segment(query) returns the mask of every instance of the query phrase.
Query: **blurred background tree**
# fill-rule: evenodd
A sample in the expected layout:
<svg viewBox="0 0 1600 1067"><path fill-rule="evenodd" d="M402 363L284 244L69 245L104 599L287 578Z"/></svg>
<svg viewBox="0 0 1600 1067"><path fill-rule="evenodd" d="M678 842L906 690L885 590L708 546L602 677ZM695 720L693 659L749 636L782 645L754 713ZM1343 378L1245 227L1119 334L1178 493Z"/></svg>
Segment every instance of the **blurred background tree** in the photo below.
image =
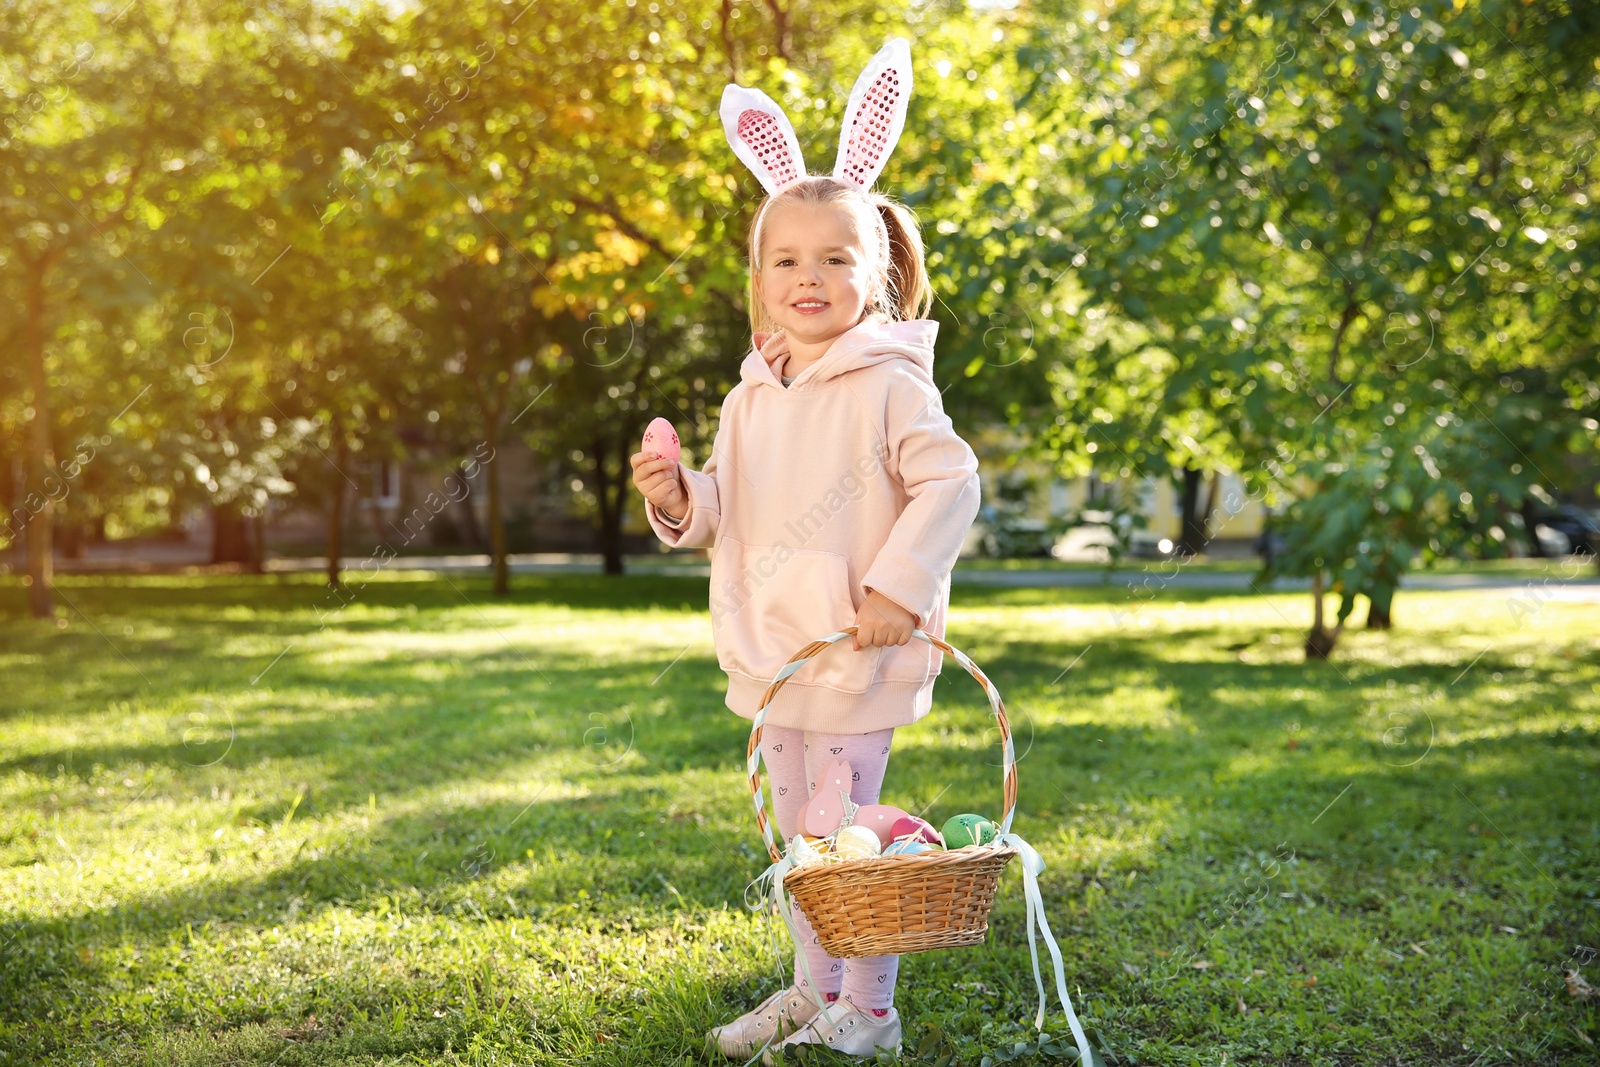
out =
<svg viewBox="0 0 1600 1067"><path fill-rule="evenodd" d="M1064 116L1068 179L1046 208L1066 236L1063 251L1036 261L1047 272L1070 253L1069 282L1086 294L1082 345L1050 375L1063 413L1048 438L1059 457L1108 452L1135 474L1182 473L1192 493L1199 471L1245 470L1253 493L1287 506L1276 528L1287 544L1266 573L1310 577L1316 606L1307 654L1325 657L1358 595L1370 599L1368 626L1390 626L1394 594L1407 568L1450 553L1504 554L1511 517L1563 480L1565 455L1594 451L1600 386L1592 321L1596 308L1594 180L1600 12L1588 5L1493 3L1466 5L1441 0L1398 9L1376 4L1330 4L1310 19L1300 4L1257 3L1184 16L1165 3L1120 5L1114 10L1038 4L1033 47L1056 72L1046 105ZM1339 594L1338 626L1323 622L1323 592Z"/></svg>

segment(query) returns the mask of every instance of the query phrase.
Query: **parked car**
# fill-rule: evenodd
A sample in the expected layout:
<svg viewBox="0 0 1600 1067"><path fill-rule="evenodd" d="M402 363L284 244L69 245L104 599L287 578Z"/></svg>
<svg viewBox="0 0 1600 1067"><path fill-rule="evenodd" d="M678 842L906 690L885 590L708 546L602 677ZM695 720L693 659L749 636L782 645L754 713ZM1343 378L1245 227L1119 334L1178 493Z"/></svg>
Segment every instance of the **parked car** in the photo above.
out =
<svg viewBox="0 0 1600 1067"><path fill-rule="evenodd" d="M1264 562L1270 564L1276 556L1280 555L1288 549L1288 542L1282 533L1269 526L1257 535L1253 545L1256 554L1260 556Z"/></svg>
<svg viewBox="0 0 1600 1067"><path fill-rule="evenodd" d="M1573 505L1563 505L1535 517L1535 534L1540 537L1541 544L1548 544L1548 539L1544 535L1546 529L1566 539L1566 552L1577 554L1593 555L1600 551L1600 522L1591 514Z"/></svg>
<svg viewBox="0 0 1600 1067"><path fill-rule="evenodd" d="M1120 515L1108 509L1085 509L1066 522L1049 554L1059 559L1078 559L1092 553L1103 557L1113 549L1119 540L1118 529L1124 534L1127 557L1139 559L1166 559L1174 555L1176 546L1173 540L1155 531L1134 526L1134 517L1125 513Z"/></svg>
<svg viewBox="0 0 1600 1067"><path fill-rule="evenodd" d="M998 508L991 504L984 504L968 534L962 555L989 558L1015 558L1048 557L1058 535L1055 524L1035 517L1018 515Z"/></svg>

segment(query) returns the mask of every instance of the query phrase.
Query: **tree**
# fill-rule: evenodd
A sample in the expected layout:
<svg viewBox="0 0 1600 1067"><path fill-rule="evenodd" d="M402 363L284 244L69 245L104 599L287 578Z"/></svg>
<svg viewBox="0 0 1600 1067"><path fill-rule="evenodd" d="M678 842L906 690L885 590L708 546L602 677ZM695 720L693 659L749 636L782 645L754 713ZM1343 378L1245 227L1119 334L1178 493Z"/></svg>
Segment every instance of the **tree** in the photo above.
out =
<svg viewBox="0 0 1600 1067"><path fill-rule="evenodd" d="M311 156L328 128L317 117L333 106L316 81L337 76L310 41L343 15L307 2L279 4L269 13L231 2L196 5L169 1L100 12L27 2L0 13L0 45L13 76L4 87L19 103L0 149L0 257L25 296L20 336L27 378L0 388L0 402L26 400L30 470L19 496L42 501L26 522L32 606L35 615L51 614L52 485L58 437L104 415L103 429L123 418L145 438L124 443L156 469L134 468L135 482L162 483L167 491L193 484L214 498L226 534L236 510L274 490L274 426L245 392L215 390L221 380L249 380L261 372L261 358L212 347L213 339L234 334L271 300L255 283L276 260L245 261L243 255L272 240L272 218L251 212L270 196L264 191L301 175L285 162L283 126L267 124L272 100L297 102L303 156ZM129 386L121 396L108 383Z"/></svg>
<svg viewBox="0 0 1600 1067"><path fill-rule="evenodd" d="M1485 516L1518 504L1564 451L1593 448L1594 434L1576 415L1594 389L1594 346L1576 316L1593 315L1597 281L1581 237L1595 229L1592 151L1594 130L1583 121L1598 99L1593 70L1559 59L1565 77L1545 76L1541 61L1596 52L1594 17L1531 18L1520 4L1487 4L1467 13L1441 1L1396 12L1369 4L1334 5L1312 20L1287 3L1219 11L1207 22L1175 18L1159 5L1125 6L1102 36L1127 46L1070 53L1092 61L1051 102L1059 111L1088 110L1092 145L1076 140L1091 199L1080 205L1064 189L1056 201L1086 301L1125 322L1057 377L1067 393L1099 383L1088 427L1136 470L1161 455L1244 470L1253 493L1294 502L1281 529L1300 548L1275 558L1270 573L1302 574L1342 595L1341 619L1357 594L1371 598L1382 626L1404 570L1450 550L1494 551L1503 531ZM1515 425L1493 399L1501 384L1536 373L1545 387L1522 393ZM1453 457L1466 440L1489 450L1457 468L1420 459L1437 446ZM1385 514L1385 490L1400 485L1414 510L1400 522ZM1330 650L1337 633L1321 624L1319 594L1310 654ZM1438 494L1455 486L1455 506L1440 507ZM1418 472L1436 491L1416 493Z"/></svg>
<svg viewBox="0 0 1600 1067"><path fill-rule="evenodd" d="M24 1L0 12L0 48L8 73L4 87L9 113L0 149L0 247L21 298L21 321L0 324L0 334L16 343L24 370L16 394L26 402L25 475L15 496L24 504L30 610L35 617L53 617L53 523L64 478L57 465L51 355L59 340L60 320L76 291L93 281L127 299L140 299L134 291L151 284L127 254L148 230L146 207L153 186L163 181L156 159L191 142L190 123L166 92L128 93L130 86L154 87L172 74L173 55L159 43L178 32L177 17L155 5L141 6L117 29L89 9Z"/></svg>
<svg viewBox="0 0 1600 1067"><path fill-rule="evenodd" d="M738 167L723 138L715 104L727 79L783 73L799 101L809 87L779 56L825 78L833 68L821 58L831 32L871 5L798 13L770 6L771 25L729 6L706 2L665 10L617 5L543 4L512 14L496 3L418 14L402 23L401 40L429 42L409 59L415 85L398 109L410 117L407 151L394 154L394 192L374 183L375 205L422 281L412 288L406 311L430 336L450 337L451 368L473 414L473 433L495 447L511 431L546 455L559 455L586 476L580 499L588 503L609 574L622 571L620 528L629 493L627 460L651 412L663 409L691 433L708 432L704 412L736 379L743 348L743 239L753 192L732 178ZM489 467L489 509L497 592L506 587L498 470ZM712 41L694 27L708 22L719 29Z"/></svg>

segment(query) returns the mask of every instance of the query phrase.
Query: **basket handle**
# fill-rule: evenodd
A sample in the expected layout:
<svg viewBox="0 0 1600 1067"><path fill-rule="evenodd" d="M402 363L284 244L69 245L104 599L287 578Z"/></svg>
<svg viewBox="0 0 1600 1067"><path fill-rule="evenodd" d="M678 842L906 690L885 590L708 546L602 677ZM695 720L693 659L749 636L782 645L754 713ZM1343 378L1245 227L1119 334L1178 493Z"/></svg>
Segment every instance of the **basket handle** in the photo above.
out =
<svg viewBox="0 0 1600 1067"><path fill-rule="evenodd" d="M787 680L805 663L821 653L828 645L856 634L858 627L851 626L828 634L805 646L783 665L763 695L755 717L747 750L747 765L757 821L774 863L781 859L767 811L760 781L761 748L760 743L768 705ZM1001 736L1003 763L1003 812L1000 828L1001 834L1010 833L1017 793L1016 764L1012 735L1001 697L993 684L967 656L944 641L918 628L910 636L926 642L952 657L982 685L989 699Z"/></svg>

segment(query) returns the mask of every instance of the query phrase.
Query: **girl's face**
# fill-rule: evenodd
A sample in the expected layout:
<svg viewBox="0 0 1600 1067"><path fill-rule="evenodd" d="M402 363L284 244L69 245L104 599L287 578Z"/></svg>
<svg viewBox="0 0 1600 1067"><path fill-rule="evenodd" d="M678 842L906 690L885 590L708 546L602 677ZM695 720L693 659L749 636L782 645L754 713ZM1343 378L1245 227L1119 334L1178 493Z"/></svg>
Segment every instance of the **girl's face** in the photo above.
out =
<svg viewBox="0 0 1600 1067"><path fill-rule="evenodd" d="M792 201L771 207L763 226L760 268L756 273L757 290L768 316L794 340L808 345L831 340L859 323L870 300L876 295L876 283L851 210L838 205Z"/></svg>

